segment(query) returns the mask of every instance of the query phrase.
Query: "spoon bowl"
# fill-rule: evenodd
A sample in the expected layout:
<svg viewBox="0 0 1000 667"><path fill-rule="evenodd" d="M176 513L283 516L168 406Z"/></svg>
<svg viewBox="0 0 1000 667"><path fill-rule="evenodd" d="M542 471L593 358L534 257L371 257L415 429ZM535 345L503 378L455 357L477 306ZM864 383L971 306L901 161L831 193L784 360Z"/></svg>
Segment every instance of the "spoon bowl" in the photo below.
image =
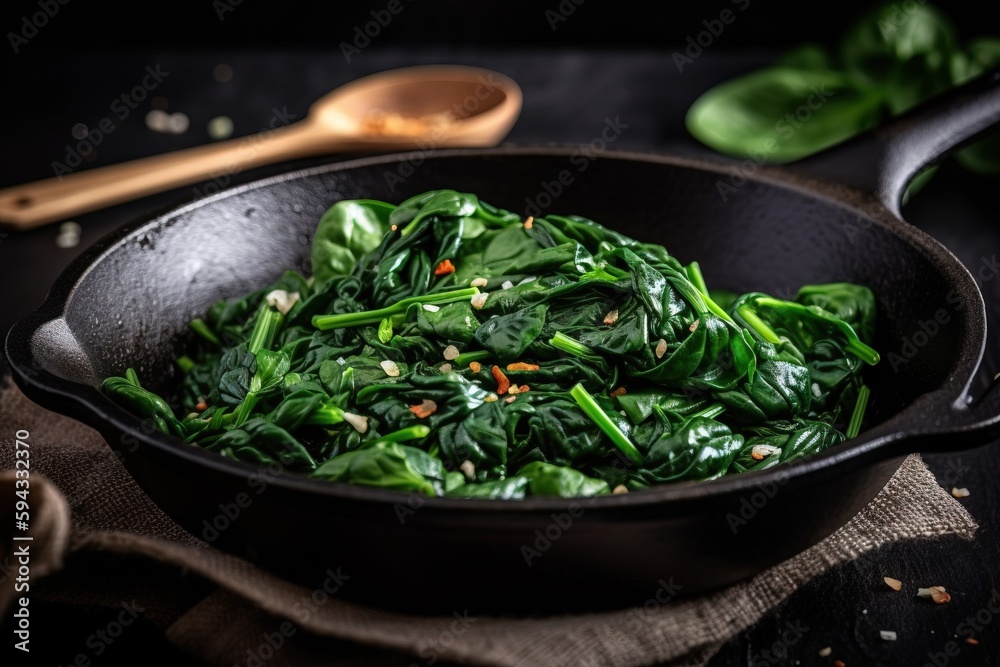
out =
<svg viewBox="0 0 1000 667"><path fill-rule="evenodd" d="M228 177L250 168L303 157L342 152L374 152L455 147L488 147L496 145L509 133L522 107L522 91L512 79L491 70L464 66L432 65L389 70L358 79L325 94L311 106L305 119L284 127L244 137L6 188L0 191L0 226L17 230L28 229L154 193L224 175Z"/></svg>
<svg viewBox="0 0 1000 667"><path fill-rule="evenodd" d="M443 66L418 66L379 73L356 80L327 94L311 105L306 123L325 128L332 140L363 147L376 143L382 146L412 147L421 141L425 148L428 140L441 147L488 146L497 144L507 135L519 115L522 103L522 93L514 81L498 73L473 67Z"/></svg>

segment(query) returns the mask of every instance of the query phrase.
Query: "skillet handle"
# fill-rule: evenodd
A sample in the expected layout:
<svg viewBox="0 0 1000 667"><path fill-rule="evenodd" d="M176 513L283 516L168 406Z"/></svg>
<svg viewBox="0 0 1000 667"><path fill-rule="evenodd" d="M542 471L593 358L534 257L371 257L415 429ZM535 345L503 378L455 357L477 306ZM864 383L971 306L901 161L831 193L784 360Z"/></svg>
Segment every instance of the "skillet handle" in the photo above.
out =
<svg viewBox="0 0 1000 667"><path fill-rule="evenodd" d="M921 169L942 159L955 149L974 139L1000 121L1000 68L988 72L959 87L951 89L923 103L885 124L825 151L797 162L794 167L799 173L848 186L873 195L894 215L901 218L900 207L903 194L909 182Z"/></svg>
<svg viewBox="0 0 1000 667"><path fill-rule="evenodd" d="M914 430L908 433L909 437L902 440L902 453L923 452L940 452L961 451L1000 440L1000 381L995 381L974 401L965 391L959 399L954 399L954 393L944 390L923 396L911 415Z"/></svg>

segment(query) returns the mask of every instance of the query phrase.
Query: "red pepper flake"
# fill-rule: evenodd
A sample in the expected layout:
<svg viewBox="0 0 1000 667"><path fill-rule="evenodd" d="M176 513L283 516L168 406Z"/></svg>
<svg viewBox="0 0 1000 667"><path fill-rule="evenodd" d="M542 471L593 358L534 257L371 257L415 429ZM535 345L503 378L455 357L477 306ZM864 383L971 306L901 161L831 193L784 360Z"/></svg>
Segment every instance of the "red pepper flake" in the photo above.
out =
<svg viewBox="0 0 1000 667"><path fill-rule="evenodd" d="M845 663L843 661L839 660L835 660L832 664L833 664L833 667L846 667Z"/></svg>
<svg viewBox="0 0 1000 667"><path fill-rule="evenodd" d="M507 365L507 371L535 371L539 370L539 365L522 362L516 362Z"/></svg>
<svg viewBox="0 0 1000 667"><path fill-rule="evenodd" d="M514 402L514 400L518 397L514 396L509 396L503 400L507 403L509 404Z"/></svg>
<svg viewBox="0 0 1000 667"><path fill-rule="evenodd" d="M410 406L409 409L415 416L422 419L428 417L437 410L437 404L432 400L424 399L421 404Z"/></svg>
<svg viewBox="0 0 1000 667"><path fill-rule="evenodd" d="M499 367L495 365L492 368L492 375L498 384L497 395L504 395L508 390L510 386L510 381Z"/></svg>
<svg viewBox="0 0 1000 667"><path fill-rule="evenodd" d="M933 601L937 604L944 604L951 601L951 595L942 587L931 587L932 592L931 595Z"/></svg>
<svg viewBox="0 0 1000 667"><path fill-rule="evenodd" d="M434 275L439 276L447 275L455 272L456 268L452 263L450 259L445 259L436 267L434 271Z"/></svg>
<svg viewBox="0 0 1000 667"><path fill-rule="evenodd" d="M965 639L965 642L971 645L978 645L979 641L973 637L969 637Z"/></svg>
<svg viewBox="0 0 1000 667"><path fill-rule="evenodd" d="M625 387L621 386L609 393L610 397L616 397L627 394Z"/></svg>
<svg viewBox="0 0 1000 667"><path fill-rule="evenodd" d="M195 410L200 413L208 409L208 405L206 401L203 397L199 397L199 402L195 406Z"/></svg>
<svg viewBox="0 0 1000 667"><path fill-rule="evenodd" d="M931 597L934 602L938 604L944 604L950 602L951 598L950 594L946 590L944 586L932 586L928 588L919 588L917 592L917 597Z"/></svg>
<svg viewBox="0 0 1000 667"><path fill-rule="evenodd" d="M525 393L529 391L530 391L530 387L528 385L524 384L519 387L519 393Z"/></svg>
<svg viewBox="0 0 1000 667"><path fill-rule="evenodd" d="M476 361L471 361L468 367L475 373L479 373L482 367L480 362Z"/></svg>
<svg viewBox="0 0 1000 667"><path fill-rule="evenodd" d="M523 224L524 228L529 230L532 229L533 225L533 216L528 216L528 217Z"/></svg>

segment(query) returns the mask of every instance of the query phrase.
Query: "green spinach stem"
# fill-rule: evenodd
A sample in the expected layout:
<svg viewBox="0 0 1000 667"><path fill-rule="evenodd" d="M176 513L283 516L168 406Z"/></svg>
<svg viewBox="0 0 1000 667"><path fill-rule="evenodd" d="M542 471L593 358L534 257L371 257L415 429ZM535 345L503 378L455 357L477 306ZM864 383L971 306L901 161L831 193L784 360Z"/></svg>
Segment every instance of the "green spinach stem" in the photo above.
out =
<svg viewBox="0 0 1000 667"><path fill-rule="evenodd" d="M590 357L595 355L594 351L590 348L574 339L558 331L548 342L554 347L570 354L581 357Z"/></svg>
<svg viewBox="0 0 1000 667"><path fill-rule="evenodd" d="M624 455L635 464L639 466L643 465L643 458L636 447L629 439L608 416L581 384L577 383L569 392L581 408L609 438Z"/></svg>
<svg viewBox="0 0 1000 667"><path fill-rule="evenodd" d="M818 312L807 306L794 302L786 301L769 297L759 297L754 300L757 305L781 309L820 322L837 330L843 335L847 342L845 349L853 354L869 365L874 365L879 362L880 356L878 352L860 340L853 328L846 322L831 315L823 315L822 311Z"/></svg>
<svg viewBox="0 0 1000 667"><path fill-rule="evenodd" d="M252 332L247 344L247 348L250 353L255 354L262 349L270 349L275 336L283 321L284 317L281 313L268 305L266 301L261 303Z"/></svg>
<svg viewBox="0 0 1000 667"><path fill-rule="evenodd" d="M697 261L692 261L686 268L686 272L689 278L701 294L710 312L723 319L732 323L734 322L733 318L711 298L699 265Z"/></svg>
<svg viewBox="0 0 1000 667"><path fill-rule="evenodd" d="M481 350L479 351L466 352L458 355L453 361L456 366L465 366L474 361L481 361L489 358L493 354L489 351Z"/></svg>
<svg viewBox="0 0 1000 667"><path fill-rule="evenodd" d="M332 425L344 422L344 411L336 406L327 404L318 406L305 420L305 424L316 425Z"/></svg>
<svg viewBox="0 0 1000 667"><path fill-rule="evenodd" d="M870 394L870 391L867 385L862 385L857 398L850 422L845 435L848 439L855 438L859 434L866 410Z"/></svg>
<svg viewBox="0 0 1000 667"><path fill-rule="evenodd" d="M417 304L434 304L449 303L464 300L480 293L479 289L475 287L406 298L392 305L379 309L354 313L322 315L317 315L312 318L312 325L319 330L328 330L381 323L386 318L405 313L409 306Z"/></svg>
<svg viewBox="0 0 1000 667"><path fill-rule="evenodd" d="M725 406L719 403L715 403L691 415L688 419L692 419L696 417L701 417L709 419L713 419L725 412Z"/></svg>
<svg viewBox="0 0 1000 667"><path fill-rule="evenodd" d="M181 371L186 374L190 372L194 368L195 364L194 360L190 356L186 355L181 355L176 361L177 364Z"/></svg>
<svg viewBox="0 0 1000 667"><path fill-rule="evenodd" d="M772 344L778 345L782 342L780 338L768 324L761 319L753 309L746 305L736 309L740 316L766 341Z"/></svg>
<svg viewBox="0 0 1000 667"><path fill-rule="evenodd" d="M217 346L221 346L222 342L203 320L200 318L191 319L190 326L193 331L207 341Z"/></svg>
<svg viewBox="0 0 1000 667"><path fill-rule="evenodd" d="M402 442L420 439L427 437L431 432L430 426L422 425L415 425L386 434L371 443L372 444L383 442Z"/></svg>

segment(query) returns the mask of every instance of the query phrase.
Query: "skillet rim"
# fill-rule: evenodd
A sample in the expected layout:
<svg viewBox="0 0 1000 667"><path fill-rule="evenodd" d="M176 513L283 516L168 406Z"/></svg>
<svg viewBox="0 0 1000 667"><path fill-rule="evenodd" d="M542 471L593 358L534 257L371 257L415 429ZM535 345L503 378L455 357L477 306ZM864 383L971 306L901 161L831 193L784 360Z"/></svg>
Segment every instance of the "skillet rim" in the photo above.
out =
<svg viewBox="0 0 1000 667"><path fill-rule="evenodd" d="M975 301L960 310L959 317L967 332L946 379L937 388L919 396L893 416L853 438L813 456L763 470L709 480L657 485L639 492L611 496L562 498L532 497L521 500L501 500L425 497L423 507L452 512L512 512L520 515L565 510L573 504L585 503L590 511L667 505L678 510L692 502L705 510L709 501L720 502L771 484L801 484L822 476L839 476L913 451L912 447L895 451L893 446L941 432L938 421L928 416L968 406L968 393L986 346L985 301L971 273L950 251L932 237L893 214L875 196L844 185L796 172L793 167L764 166L745 178L750 182L797 192L831 206L853 211L918 249L952 288ZM412 151L353 158L285 171L227 188L208 196L177 201L140 215L95 242L62 271L39 306L15 323L6 337L5 352L15 380L29 396L73 401L73 405L56 409L102 431L106 427L156 446L160 454L180 457L186 463L204 466L225 476L245 479L261 472L259 465L228 459L160 432L148 433L140 427L142 420L111 401L95 387L67 380L44 369L31 352L31 338L41 325L63 316L76 287L100 261L140 231L157 226L171 227L173 219L191 210L252 190L322 174L408 161ZM281 472L269 484L269 488L371 504L395 504L409 497L410 493L321 480ZM570 157L581 144L556 145L507 145L491 148L444 148L424 151L424 159L512 157ZM658 164L728 175L737 163L652 151L608 149L595 159ZM41 371L27 370L36 365Z"/></svg>

